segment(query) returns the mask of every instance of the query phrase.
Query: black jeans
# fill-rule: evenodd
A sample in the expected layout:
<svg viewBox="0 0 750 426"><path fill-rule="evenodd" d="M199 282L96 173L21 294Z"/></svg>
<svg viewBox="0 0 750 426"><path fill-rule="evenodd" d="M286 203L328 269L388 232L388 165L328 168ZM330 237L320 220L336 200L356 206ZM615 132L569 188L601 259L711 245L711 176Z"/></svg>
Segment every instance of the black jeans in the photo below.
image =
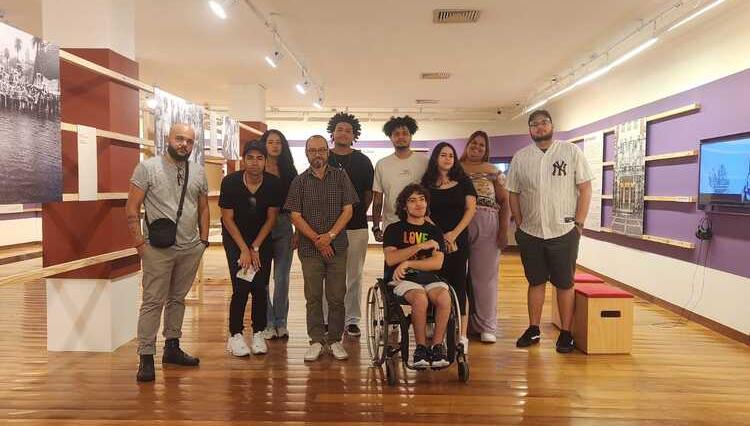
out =
<svg viewBox="0 0 750 426"><path fill-rule="evenodd" d="M234 244L225 242L224 247L227 259L232 284L233 292L231 299L229 313L229 327L230 335L243 332L245 310L249 294L252 294L251 316L253 332L263 331L267 324L267 296L271 270L272 250L270 244L263 244L260 250L261 269L255 274L252 283L235 277L240 268L238 262L240 255L240 249Z"/></svg>
<svg viewBox="0 0 750 426"><path fill-rule="evenodd" d="M458 250L449 254L445 254L442 268L440 274L455 291L457 297L461 315L466 315L467 285L467 266L469 254L468 245L468 240L464 232L456 241L458 245Z"/></svg>

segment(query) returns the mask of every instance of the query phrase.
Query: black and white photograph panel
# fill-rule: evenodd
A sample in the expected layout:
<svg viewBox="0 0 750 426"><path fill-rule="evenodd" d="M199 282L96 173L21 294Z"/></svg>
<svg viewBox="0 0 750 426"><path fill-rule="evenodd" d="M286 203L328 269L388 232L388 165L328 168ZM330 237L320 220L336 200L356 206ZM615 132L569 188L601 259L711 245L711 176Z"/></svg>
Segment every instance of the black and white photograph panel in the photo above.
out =
<svg viewBox="0 0 750 426"><path fill-rule="evenodd" d="M0 178L4 184L0 186L0 204L42 203L61 200L62 188L61 134L60 123L60 90L59 47L37 37L0 22L0 153Z"/></svg>

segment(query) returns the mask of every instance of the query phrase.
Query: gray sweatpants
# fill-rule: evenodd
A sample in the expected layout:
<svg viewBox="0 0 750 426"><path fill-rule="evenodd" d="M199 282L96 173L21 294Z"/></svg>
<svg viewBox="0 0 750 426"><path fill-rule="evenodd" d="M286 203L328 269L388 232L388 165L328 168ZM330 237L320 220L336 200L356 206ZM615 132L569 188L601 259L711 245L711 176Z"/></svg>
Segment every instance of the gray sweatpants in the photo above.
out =
<svg viewBox="0 0 750 426"><path fill-rule="evenodd" d="M185 250L177 250L172 247L168 248L156 248L146 244L142 259L143 279L142 283L143 289L142 302L139 315L137 335L139 355L155 355L155 344L162 314L164 310L164 320L163 335L165 339L180 338L185 308L184 300L191 288L206 246L199 243L195 247Z"/></svg>

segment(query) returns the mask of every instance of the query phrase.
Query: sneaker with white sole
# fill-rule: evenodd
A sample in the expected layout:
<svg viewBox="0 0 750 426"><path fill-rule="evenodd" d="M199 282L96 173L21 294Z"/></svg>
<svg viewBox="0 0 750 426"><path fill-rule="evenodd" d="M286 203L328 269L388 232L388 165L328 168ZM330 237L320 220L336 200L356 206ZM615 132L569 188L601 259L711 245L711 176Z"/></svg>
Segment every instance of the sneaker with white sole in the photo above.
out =
<svg viewBox="0 0 750 426"><path fill-rule="evenodd" d="M336 360L344 360L348 359L348 354L345 349L341 343L342 342L335 342L330 345L330 350L333 356Z"/></svg>
<svg viewBox="0 0 750 426"><path fill-rule="evenodd" d="M480 338L481 342L486 343L495 343L497 339L495 334L491 333L481 333Z"/></svg>
<svg viewBox="0 0 750 426"><path fill-rule="evenodd" d="M320 356L323 350L323 345L318 342L313 342L309 347L304 356L304 361L316 361Z"/></svg>
<svg viewBox="0 0 750 426"><path fill-rule="evenodd" d="M277 332L276 328L272 326L267 326L263 332L263 338L267 340L269 340L273 339L277 337Z"/></svg>
<svg viewBox="0 0 750 426"><path fill-rule="evenodd" d="M240 357L245 357L250 355L250 350L245 342L243 334L237 333L229 338L227 344L227 349L233 356Z"/></svg>
<svg viewBox="0 0 750 426"><path fill-rule="evenodd" d="M283 326L276 328L276 336L279 338L288 338L289 336L289 332L287 328Z"/></svg>
<svg viewBox="0 0 750 426"><path fill-rule="evenodd" d="M464 336L460 337L460 343L464 344L463 345L463 352L464 354L468 354L468 350L469 342L468 337Z"/></svg>
<svg viewBox="0 0 750 426"><path fill-rule="evenodd" d="M265 354L269 351L263 335L263 331L260 331L253 334L252 341L252 352L254 355Z"/></svg>

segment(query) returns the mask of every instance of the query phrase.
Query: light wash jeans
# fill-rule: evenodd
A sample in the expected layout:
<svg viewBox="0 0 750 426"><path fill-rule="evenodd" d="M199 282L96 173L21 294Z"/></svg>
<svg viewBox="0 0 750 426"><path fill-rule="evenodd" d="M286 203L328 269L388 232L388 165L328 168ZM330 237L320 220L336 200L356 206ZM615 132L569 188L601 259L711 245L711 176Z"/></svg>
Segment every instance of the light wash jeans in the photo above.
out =
<svg viewBox="0 0 750 426"><path fill-rule="evenodd" d="M267 305L267 327L286 327L289 307L289 281L293 251L291 246L293 231L289 215L285 213L279 215L271 234L273 249L273 295L269 290Z"/></svg>

